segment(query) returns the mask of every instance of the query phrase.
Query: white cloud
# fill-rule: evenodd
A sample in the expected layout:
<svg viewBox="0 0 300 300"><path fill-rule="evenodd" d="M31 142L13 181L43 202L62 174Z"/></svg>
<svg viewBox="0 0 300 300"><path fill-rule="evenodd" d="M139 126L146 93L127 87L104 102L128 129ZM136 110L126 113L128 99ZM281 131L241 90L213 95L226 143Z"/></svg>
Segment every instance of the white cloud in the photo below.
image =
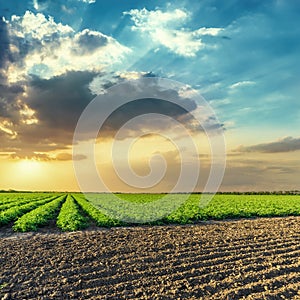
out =
<svg viewBox="0 0 300 300"><path fill-rule="evenodd" d="M91 4L96 2L96 0L78 0L78 1L86 3Z"/></svg>
<svg viewBox="0 0 300 300"><path fill-rule="evenodd" d="M206 46L200 37L206 35L214 36L218 35L222 30L222 28L208 28L204 27L193 31L183 27L184 23L189 20L190 14L187 12L180 9L176 9L172 11L162 12L161 10L149 11L145 8L141 9L142 10L134 9L124 13L130 15L133 22L132 30L149 34L154 43L162 45L180 56L191 57L195 56L197 52Z"/></svg>
<svg viewBox="0 0 300 300"><path fill-rule="evenodd" d="M16 36L24 39L28 41L36 39L50 38L53 34L57 33L60 37L67 36L74 31L70 26L61 24L54 21L53 17L46 18L44 14L40 13L35 14L29 11L26 11L23 17L14 15L11 18L11 22L9 22L10 28L10 32Z"/></svg>
<svg viewBox="0 0 300 300"><path fill-rule="evenodd" d="M15 139L17 137L17 133L13 128L14 126L12 122L6 119L1 118L0 121L0 136L2 131L4 133L11 139Z"/></svg>
<svg viewBox="0 0 300 300"><path fill-rule="evenodd" d="M39 8L39 4L37 0L33 0L33 5L36 10L40 9Z"/></svg>
<svg viewBox="0 0 300 300"><path fill-rule="evenodd" d="M48 3L47 2L43 3L40 3L39 0L33 0L33 3L32 3L35 10L41 11L46 9L48 7Z"/></svg>
<svg viewBox="0 0 300 300"><path fill-rule="evenodd" d="M128 80L134 80L139 79L144 76L144 75L148 73L146 72L139 72L134 71L130 71L126 72L121 72L116 74L120 76L120 78Z"/></svg>
<svg viewBox="0 0 300 300"><path fill-rule="evenodd" d="M236 83L235 83L230 86L230 89L236 89L242 87L254 85L257 84L253 81L241 81Z"/></svg>
<svg viewBox="0 0 300 300"><path fill-rule="evenodd" d="M195 31L194 30L194 35L207 35L216 36L224 29L220 28L208 28L204 27L199 29Z"/></svg>
<svg viewBox="0 0 300 300"><path fill-rule="evenodd" d="M82 71L86 70L93 71L102 71L116 63L120 62L125 55L130 52L130 49L120 44L113 38L105 35L99 32L86 29L77 33L70 26L55 22L52 17L46 17L41 13L34 14L28 11L22 17L14 15L8 23L9 32L12 43L16 49L15 54L17 62L10 65L8 72L8 77L11 82L15 82L21 80L28 74L35 74L41 77L46 78L59 75L71 70L76 71ZM27 52L25 56L23 52Z"/></svg>

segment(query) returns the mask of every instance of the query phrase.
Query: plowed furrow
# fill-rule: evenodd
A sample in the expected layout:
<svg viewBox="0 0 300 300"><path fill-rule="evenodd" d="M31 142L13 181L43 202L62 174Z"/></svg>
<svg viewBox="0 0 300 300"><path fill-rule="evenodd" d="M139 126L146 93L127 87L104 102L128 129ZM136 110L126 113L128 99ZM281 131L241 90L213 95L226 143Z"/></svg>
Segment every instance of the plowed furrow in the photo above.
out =
<svg viewBox="0 0 300 300"><path fill-rule="evenodd" d="M148 256L147 260L143 259L132 259L124 258L121 254L118 260L110 258L110 265L103 263L107 257L104 259L101 257L94 257L90 259L86 259L83 265L83 261L68 263L68 267L61 269L56 269L60 274L66 277L71 277L80 273L81 278L88 278L91 271L98 277L102 277L115 275L120 271L120 267L125 270L131 266L135 266L134 270L141 275L151 269L151 273L162 268L162 261L167 262L170 267L174 270L180 269L184 264L188 268L192 268L196 269L201 268L206 268L212 266L224 270L232 267L236 265L244 265L254 263L259 264L263 263L266 258L271 257L283 257L286 259L300 256L300 245L295 245L291 242L290 248L286 247L275 248L268 251L265 250L234 254L229 252L224 255L217 256L216 254L207 256L203 256L202 253L193 252L193 256L181 256L167 255L166 257L160 256ZM79 267L74 267L71 265L79 265Z"/></svg>
<svg viewBox="0 0 300 300"><path fill-rule="evenodd" d="M120 273L112 273L111 272L105 274L96 272L91 273L84 276L80 275L80 277L68 277L73 291L82 288L82 284L87 288L91 288L95 286L102 286L102 292L106 293L110 290L110 285L118 285L117 291L119 292L130 284L138 287L142 282L143 284L144 288L152 286L155 282L156 278L165 279L169 278L173 281L184 281L189 278L190 283L199 285L208 284L212 281L218 281L220 285L224 280L224 285L227 286L227 279L236 276L238 278L243 278L243 282L247 283L258 278L249 276L244 277L240 274L251 274L255 273L258 277L267 270L274 272L278 272L278 267L282 268L282 273L286 272L280 263L289 264L293 264L298 258L298 253L294 253L294 260L285 258L284 256L279 257L273 262L277 265L270 270L270 263L268 262L264 264L260 263L256 263L252 260L248 260L248 264L241 265L244 261L240 261L241 264L236 264L233 266L228 266L225 264L217 269L223 270L221 271L216 271L214 264L212 268L196 268L196 265L187 264L176 269L162 266L156 270L149 266L150 271L146 272L131 271L126 273L126 269L120 270ZM143 282L143 278L147 278L147 282ZM78 280L81 280L80 285L77 285ZM235 275L232 275L235 268Z"/></svg>
<svg viewBox="0 0 300 300"><path fill-rule="evenodd" d="M240 287L234 288L230 288L226 290L222 291L222 297L226 297L230 298L243 296L244 297L248 296L257 292L274 291L286 286L289 284L298 285L299 287L300 279L300 274L299 276L300 266L298 265L294 266L290 266L285 269L285 273L281 274L275 273L276 271L273 270L267 274L266 278L261 282L257 282L253 281ZM221 293L219 296L221 297ZM276 298L279 299L281 298Z"/></svg>
<svg viewBox="0 0 300 300"><path fill-rule="evenodd" d="M300 217L290 217L288 218L244 220L231 222L219 222L205 225L183 226L117 228L109 230L89 231L66 234L52 234L48 235L38 234L21 239L0 239L0 299L155 299L216 299L220 300L251 299L300 299Z"/></svg>

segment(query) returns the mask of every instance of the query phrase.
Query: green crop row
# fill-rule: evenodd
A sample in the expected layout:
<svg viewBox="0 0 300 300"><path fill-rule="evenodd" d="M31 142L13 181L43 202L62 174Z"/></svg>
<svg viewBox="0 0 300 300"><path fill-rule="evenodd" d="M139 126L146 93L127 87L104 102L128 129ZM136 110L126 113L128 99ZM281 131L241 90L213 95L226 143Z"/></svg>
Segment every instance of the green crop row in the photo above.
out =
<svg viewBox="0 0 300 300"><path fill-rule="evenodd" d="M272 195L216 195L208 205L203 208L199 207L200 199L200 195L191 195L188 201L187 201L179 208L166 217L164 221L168 223L179 223L183 224L200 220L205 220L214 219L218 220L240 218L263 217L288 216L295 215L300 215L300 196Z"/></svg>
<svg viewBox="0 0 300 300"><path fill-rule="evenodd" d="M165 194L118 194L114 195L106 194L95 194L87 196L90 202L103 213L109 212L109 215L114 215L116 219L129 220L128 215L128 208L132 208L130 214L132 218L145 220L150 216L153 221L146 223L155 224L183 224L212 219L218 220L236 218L262 217L300 215L300 196L296 195L215 195L211 201L205 207L201 205L208 195L194 194L190 195L187 200L182 201L186 195L178 194L169 195L169 200L166 202L157 202L155 201L166 196ZM137 204L136 208L130 203L145 204L145 209L141 209ZM124 201L114 201L115 195ZM148 210L146 204L154 205Z"/></svg>
<svg viewBox="0 0 300 300"><path fill-rule="evenodd" d="M59 213L56 224L60 228L64 231L73 231L77 230L82 229L88 226L88 223L86 218L80 214L79 208L77 204L75 202L73 197L69 195L68 196L66 200L63 204Z"/></svg>
<svg viewBox="0 0 300 300"><path fill-rule="evenodd" d="M59 209L63 201L65 201L65 200L67 196L65 195L59 197L55 197L55 199L50 202L40 206L19 218L15 223L13 227L14 230L23 232L28 231L36 231L39 226L47 224L48 221L54 218L56 213Z"/></svg>
<svg viewBox="0 0 300 300"><path fill-rule="evenodd" d="M56 198L57 198L57 196L53 196L53 197L48 198L37 201L31 202L23 205L17 206L12 207L6 210L0 212L0 225L3 225L15 220L20 216L38 207L39 206L51 201Z"/></svg>
<svg viewBox="0 0 300 300"><path fill-rule="evenodd" d="M98 209L94 206L82 196L80 195L74 195L74 197L76 201L81 207L84 212L88 215L96 222L97 226L107 227L116 226L121 224L121 222L113 219L104 214Z"/></svg>
<svg viewBox="0 0 300 300"><path fill-rule="evenodd" d="M15 206L19 206L24 204L36 201L39 201L44 199L48 197L49 199L49 196L38 197L36 196L34 197L30 196L32 197L22 198L18 198L13 201L7 202L3 204L0 204L0 211L2 211L10 208Z"/></svg>
<svg viewBox="0 0 300 300"><path fill-rule="evenodd" d="M118 226L131 223L135 220L143 220L144 224L183 224L212 219L216 220L238 218L279 216L300 215L300 195L217 195L205 206L201 207L201 195L194 194L189 196L179 194L169 195L166 201L156 201L165 196L164 194L89 194L87 199L81 194L65 195L60 197L56 194L37 194L33 193L29 195L25 194L12 195L13 201L8 198L6 204L0 206L7 209L0 211L0 226L15 220L13 228L18 231L25 231L36 230L38 226L45 225L50 220L54 220L58 214L56 225L64 231L71 230L77 230L88 226L90 218L95 221L97 226L106 227ZM122 198L116 201L115 196ZM82 215L82 210L87 216ZM32 197L40 197L38 200ZM49 197L44 199L41 197Z"/></svg>
<svg viewBox="0 0 300 300"><path fill-rule="evenodd" d="M45 197L45 196L49 196L49 194L31 193L26 194L18 193L17 194L11 193L13 194L0 194L0 206L5 205L13 202L17 202L23 200L27 200ZM50 196L52 196L51 194Z"/></svg>

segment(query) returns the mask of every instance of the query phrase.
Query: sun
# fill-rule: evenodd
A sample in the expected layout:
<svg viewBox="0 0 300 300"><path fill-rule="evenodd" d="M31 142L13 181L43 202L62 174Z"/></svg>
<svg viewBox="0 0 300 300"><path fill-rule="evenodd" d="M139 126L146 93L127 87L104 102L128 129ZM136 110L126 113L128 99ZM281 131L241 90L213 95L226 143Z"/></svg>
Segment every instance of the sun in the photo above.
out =
<svg viewBox="0 0 300 300"><path fill-rule="evenodd" d="M23 159L18 162L18 167L19 171L23 174L27 174L34 175L39 173L41 166L40 167L40 162L34 159Z"/></svg>

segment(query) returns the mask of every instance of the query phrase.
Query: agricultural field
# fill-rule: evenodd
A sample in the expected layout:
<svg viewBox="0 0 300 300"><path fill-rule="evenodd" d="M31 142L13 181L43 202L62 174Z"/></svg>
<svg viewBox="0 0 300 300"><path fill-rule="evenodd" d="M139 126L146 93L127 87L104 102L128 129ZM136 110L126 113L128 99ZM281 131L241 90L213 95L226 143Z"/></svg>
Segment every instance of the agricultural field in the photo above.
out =
<svg viewBox="0 0 300 300"><path fill-rule="evenodd" d="M83 229L93 225L101 227L111 227L125 225L134 225L129 222L119 221L127 218L124 213L127 203L152 203L155 205L157 200L163 197L163 194L116 194L119 198L124 200L121 204L115 205L111 194L94 194L89 196L88 200L81 194L31 193L4 193L0 195L0 231L3 226L11 226L14 231L24 232L31 231L35 231L42 227L53 224L62 231L74 231ZM182 200L185 195L179 194L175 194L159 209L170 209L175 202L178 205L168 215L167 213L161 218L154 216L155 221L145 223L149 225L178 224L190 224L206 220L217 220L243 218L287 216L295 216L300 215L300 195L215 195L213 199L207 206L203 207L199 206L200 195L194 194L189 196L186 202ZM106 213L107 203L112 203L113 214ZM140 210L130 212L137 217L145 212ZM162 213L157 210L153 210L152 213Z"/></svg>
<svg viewBox="0 0 300 300"><path fill-rule="evenodd" d="M299 285L300 281L300 217L286 217L282 218L262 218L242 220L205 222L195 225L179 225L123 227L62 233L58 234L27 233L0 239L0 298L5 299L207 299L290 299L299 299L300 295Z"/></svg>
<svg viewBox="0 0 300 300"><path fill-rule="evenodd" d="M36 193L1 193L0 198L0 299L300 299L300 265L300 195L216 195L210 203L204 208L199 207L199 195L191 195L184 204L162 219L142 226L121 222L103 213L103 205L113 197L107 194L92 194L88 201L82 194ZM164 195L158 194L118 194L126 203L153 203ZM115 206L114 211L122 218L123 206ZM183 195L172 195L173 202L180 202Z"/></svg>

